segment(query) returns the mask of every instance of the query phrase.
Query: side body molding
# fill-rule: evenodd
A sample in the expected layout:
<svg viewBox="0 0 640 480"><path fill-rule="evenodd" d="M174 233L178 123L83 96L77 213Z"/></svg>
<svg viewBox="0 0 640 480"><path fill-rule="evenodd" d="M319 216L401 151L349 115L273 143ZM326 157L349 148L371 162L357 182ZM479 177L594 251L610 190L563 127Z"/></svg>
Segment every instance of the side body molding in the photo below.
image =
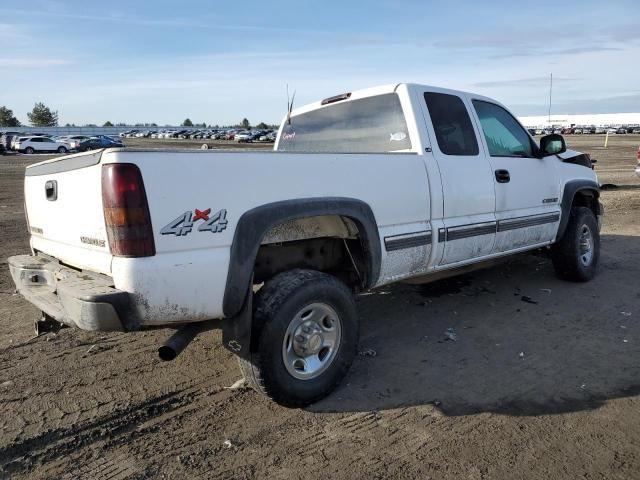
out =
<svg viewBox="0 0 640 480"><path fill-rule="evenodd" d="M246 212L240 217L235 231L230 253L230 262L223 304L223 312L227 318L235 316L242 308L249 288L256 256L264 235L273 227L285 221L308 217L334 215L346 217L353 221L358 228L368 267L365 288L373 287L378 279L381 265L381 250L379 234L375 217L369 205L361 200L344 197L321 197L296 199L274 202L256 207Z"/></svg>
<svg viewBox="0 0 640 480"><path fill-rule="evenodd" d="M599 197L600 193L599 185L594 181L590 180L573 180L566 183L564 188L561 205L562 212L558 232L556 237L556 241L562 238L566 229L569 219L572 204L576 194L580 191L587 191L593 196L596 201Z"/></svg>

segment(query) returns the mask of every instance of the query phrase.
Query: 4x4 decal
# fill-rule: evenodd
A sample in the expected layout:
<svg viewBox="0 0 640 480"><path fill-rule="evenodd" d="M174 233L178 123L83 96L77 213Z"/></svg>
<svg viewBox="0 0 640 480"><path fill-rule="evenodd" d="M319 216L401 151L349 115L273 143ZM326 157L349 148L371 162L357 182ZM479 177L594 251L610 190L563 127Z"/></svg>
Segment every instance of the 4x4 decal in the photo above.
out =
<svg viewBox="0 0 640 480"><path fill-rule="evenodd" d="M215 233L219 233L226 229L228 222L226 218L227 213L226 209L222 209L209 216L211 212L211 207L204 210L195 209L194 214L190 211L185 212L177 217L161 229L160 233L163 235L169 235L184 236L190 233L194 227L194 223L200 220L205 221L198 228L199 232L208 231Z"/></svg>

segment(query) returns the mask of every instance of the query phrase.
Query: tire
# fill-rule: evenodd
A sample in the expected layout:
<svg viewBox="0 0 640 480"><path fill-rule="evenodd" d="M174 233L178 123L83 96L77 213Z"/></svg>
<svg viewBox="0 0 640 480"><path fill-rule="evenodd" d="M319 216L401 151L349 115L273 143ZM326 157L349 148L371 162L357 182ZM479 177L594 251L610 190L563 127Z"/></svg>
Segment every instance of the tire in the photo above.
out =
<svg viewBox="0 0 640 480"><path fill-rule="evenodd" d="M57 149L57 151L58 153L63 154L68 152L68 149L62 146Z"/></svg>
<svg viewBox="0 0 640 480"><path fill-rule="evenodd" d="M268 281L256 295L254 303L252 346L248 359L239 359L241 369L248 384L281 405L289 407L304 407L325 397L333 391L348 372L356 353L359 335L357 314L353 296L346 286L333 276L316 271L297 269L279 274ZM305 350L307 356L300 355L300 350ZM334 347L328 347L332 340Z"/></svg>
<svg viewBox="0 0 640 480"><path fill-rule="evenodd" d="M28 147L24 150L25 154L32 154L36 151L31 147Z"/></svg>
<svg viewBox="0 0 640 480"><path fill-rule="evenodd" d="M564 236L552 247L552 259L556 275L562 279L577 282L585 282L590 280L595 276L599 259L600 249L600 239L596 217L588 207L573 207L570 212L570 216Z"/></svg>

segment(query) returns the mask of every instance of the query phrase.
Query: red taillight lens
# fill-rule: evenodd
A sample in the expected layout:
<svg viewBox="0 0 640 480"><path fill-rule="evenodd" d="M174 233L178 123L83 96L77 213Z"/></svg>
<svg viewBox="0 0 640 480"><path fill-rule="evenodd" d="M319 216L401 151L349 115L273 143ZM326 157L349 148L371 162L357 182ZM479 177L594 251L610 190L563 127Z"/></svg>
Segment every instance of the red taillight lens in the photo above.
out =
<svg viewBox="0 0 640 480"><path fill-rule="evenodd" d="M109 244L112 255L128 257L142 257L155 255L155 248L152 228L144 185L140 171L135 164L103 164L102 177L102 189L103 207Z"/></svg>

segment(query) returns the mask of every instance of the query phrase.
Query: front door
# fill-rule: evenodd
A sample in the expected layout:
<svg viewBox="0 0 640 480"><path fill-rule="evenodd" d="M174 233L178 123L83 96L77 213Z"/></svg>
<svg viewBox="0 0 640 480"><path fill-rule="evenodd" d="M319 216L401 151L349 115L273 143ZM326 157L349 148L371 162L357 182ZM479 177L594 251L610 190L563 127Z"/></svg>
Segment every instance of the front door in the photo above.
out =
<svg viewBox="0 0 640 480"><path fill-rule="evenodd" d="M555 166L556 159L552 157L537 158L537 147L529 134L511 114L503 107L483 99L473 99L472 103L475 116L483 132L482 145L490 162L495 185L497 232L493 252L498 253L544 243L553 239L560 219L560 185Z"/></svg>
<svg viewBox="0 0 640 480"><path fill-rule="evenodd" d="M470 260L488 255L492 252L496 233L495 208L495 194L493 180L493 173L485 154L479 147L478 137L479 131L471 120L467 105L462 97L445 90L434 89L424 92L427 128L430 137L437 139L432 144L433 154L439 167L443 194L443 227L438 229L438 243L441 256L435 261L436 265L447 265Z"/></svg>

